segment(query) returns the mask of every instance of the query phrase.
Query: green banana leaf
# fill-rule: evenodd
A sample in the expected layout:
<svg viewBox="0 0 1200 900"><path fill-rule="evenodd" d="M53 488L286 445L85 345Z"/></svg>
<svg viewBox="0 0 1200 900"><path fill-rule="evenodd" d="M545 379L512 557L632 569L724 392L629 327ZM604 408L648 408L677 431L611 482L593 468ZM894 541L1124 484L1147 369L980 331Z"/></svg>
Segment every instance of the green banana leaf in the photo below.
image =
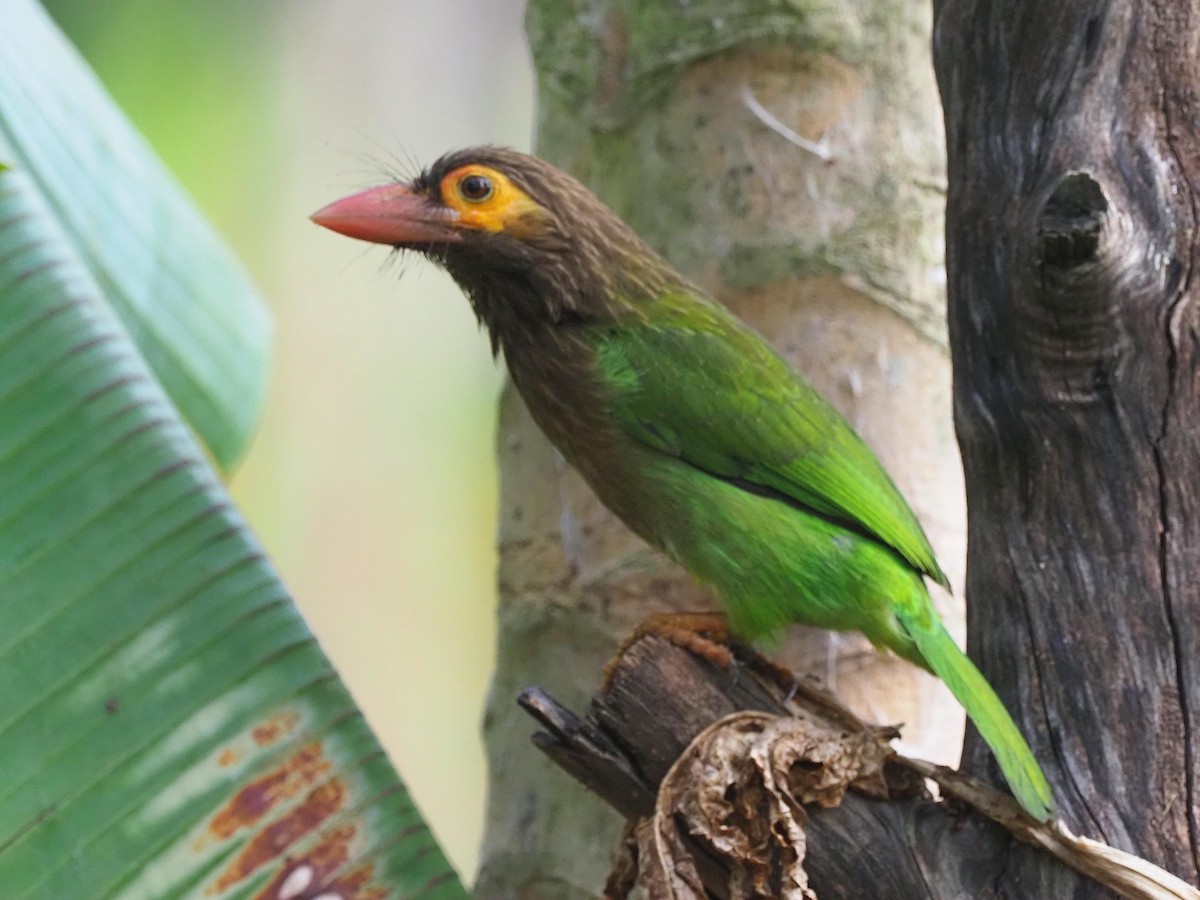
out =
<svg viewBox="0 0 1200 900"><path fill-rule="evenodd" d="M240 266L139 135L115 107L91 71L34 0L6 0L0 24L0 162L27 172L51 210L60 235L97 283L102 294L179 410L223 468L229 468L243 451L259 415L265 389L271 321Z"/></svg>
<svg viewBox="0 0 1200 900"><path fill-rule="evenodd" d="M263 388L267 320L244 275L122 119L41 11L27 0L8 0L0 33L0 897L81 900L100 897L459 898L468 896L229 497L209 460L231 461L244 446Z"/></svg>

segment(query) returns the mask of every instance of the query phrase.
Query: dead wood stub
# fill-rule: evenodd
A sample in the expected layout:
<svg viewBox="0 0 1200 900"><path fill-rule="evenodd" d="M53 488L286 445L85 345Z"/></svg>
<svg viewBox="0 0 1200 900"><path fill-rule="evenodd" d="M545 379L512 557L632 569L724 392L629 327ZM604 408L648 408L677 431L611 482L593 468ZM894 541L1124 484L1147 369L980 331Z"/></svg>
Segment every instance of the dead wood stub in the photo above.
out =
<svg viewBox="0 0 1200 900"><path fill-rule="evenodd" d="M653 635L634 643L619 661L606 692L594 697L587 714L580 719L535 688L524 693L521 702L548 730L535 740L540 749L640 825L626 836L624 860L609 885L629 885L630 857L659 851L672 868L641 882L651 896L770 898L912 898L994 897L996 880L1013 857L1040 856L999 827L955 805L932 803L919 776L890 762L886 741L895 730L865 726L811 681L799 683L800 720L778 684L761 678L739 661L725 671ZM761 764L730 763L726 772L695 739L716 723L737 725L748 735ZM665 808L659 785L674 774L682 781L678 790L664 792L679 797L685 784L726 785L730 788ZM706 805L712 827L694 827L697 804ZM1085 897L1113 897L1089 881ZM685 893L694 875L704 886L706 894ZM767 722L782 722L782 738L768 734ZM736 837L722 829L740 823L751 825ZM786 780L786 790L772 793L771 779ZM784 796L816 801L802 809ZM816 742L797 753L801 741ZM732 745L718 747L717 760ZM1035 887L1025 896L1042 897Z"/></svg>

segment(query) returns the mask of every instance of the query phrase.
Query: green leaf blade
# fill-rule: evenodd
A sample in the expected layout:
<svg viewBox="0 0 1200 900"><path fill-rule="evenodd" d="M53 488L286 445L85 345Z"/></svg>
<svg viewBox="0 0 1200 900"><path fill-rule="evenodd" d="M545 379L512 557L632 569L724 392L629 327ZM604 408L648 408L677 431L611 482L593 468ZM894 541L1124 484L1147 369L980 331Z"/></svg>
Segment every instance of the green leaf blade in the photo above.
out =
<svg viewBox="0 0 1200 900"><path fill-rule="evenodd" d="M256 422L265 390L270 324L267 312L245 273L144 142L114 106L92 74L38 6L28 0L15 0L6 7L5 26L0 32L0 157L33 178L51 220L61 230L71 251L90 275L183 415L224 469L232 465L243 451Z"/></svg>
<svg viewBox="0 0 1200 900"><path fill-rule="evenodd" d="M64 231L56 227L39 187L22 169L0 177L0 622L0 684L4 685L0 719L0 897L242 897L295 878L346 896L463 898L467 895L194 439Z"/></svg>

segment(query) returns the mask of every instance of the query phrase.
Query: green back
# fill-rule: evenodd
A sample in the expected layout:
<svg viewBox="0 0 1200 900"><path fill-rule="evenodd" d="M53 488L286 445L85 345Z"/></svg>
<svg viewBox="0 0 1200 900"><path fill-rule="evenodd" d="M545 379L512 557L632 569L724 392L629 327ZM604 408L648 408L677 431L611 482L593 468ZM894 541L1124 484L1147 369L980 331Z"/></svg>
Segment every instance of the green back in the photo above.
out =
<svg viewBox="0 0 1200 900"><path fill-rule="evenodd" d="M715 475L784 496L822 516L840 521L892 548L920 572L945 585L946 579L916 518L876 458L841 415L766 344L764 340L722 308L701 297L678 292L640 308L646 317L630 317L602 328L596 347L602 377L611 390L615 413L632 438Z"/></svg>

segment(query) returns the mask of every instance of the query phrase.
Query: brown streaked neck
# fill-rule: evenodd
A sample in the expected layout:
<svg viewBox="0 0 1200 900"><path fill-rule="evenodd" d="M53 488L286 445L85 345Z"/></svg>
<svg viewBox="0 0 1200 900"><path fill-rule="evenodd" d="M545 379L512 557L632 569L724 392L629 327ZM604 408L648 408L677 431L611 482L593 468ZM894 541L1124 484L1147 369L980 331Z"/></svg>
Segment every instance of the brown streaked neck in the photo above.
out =
<svg viewBox="0 0 1200 900"><path fill-rule="evenodd" d="M446 267L468 297L479 320L491 334L493 352L557 326L591 322L614 321L637 313L639 308L672 290L690 289L686 281L620 222L623 235L617 235L618 242L578 240L570 252L532 254L528 264L519 268L495 265L480 265L472 259L446 259Z"/></svg>

